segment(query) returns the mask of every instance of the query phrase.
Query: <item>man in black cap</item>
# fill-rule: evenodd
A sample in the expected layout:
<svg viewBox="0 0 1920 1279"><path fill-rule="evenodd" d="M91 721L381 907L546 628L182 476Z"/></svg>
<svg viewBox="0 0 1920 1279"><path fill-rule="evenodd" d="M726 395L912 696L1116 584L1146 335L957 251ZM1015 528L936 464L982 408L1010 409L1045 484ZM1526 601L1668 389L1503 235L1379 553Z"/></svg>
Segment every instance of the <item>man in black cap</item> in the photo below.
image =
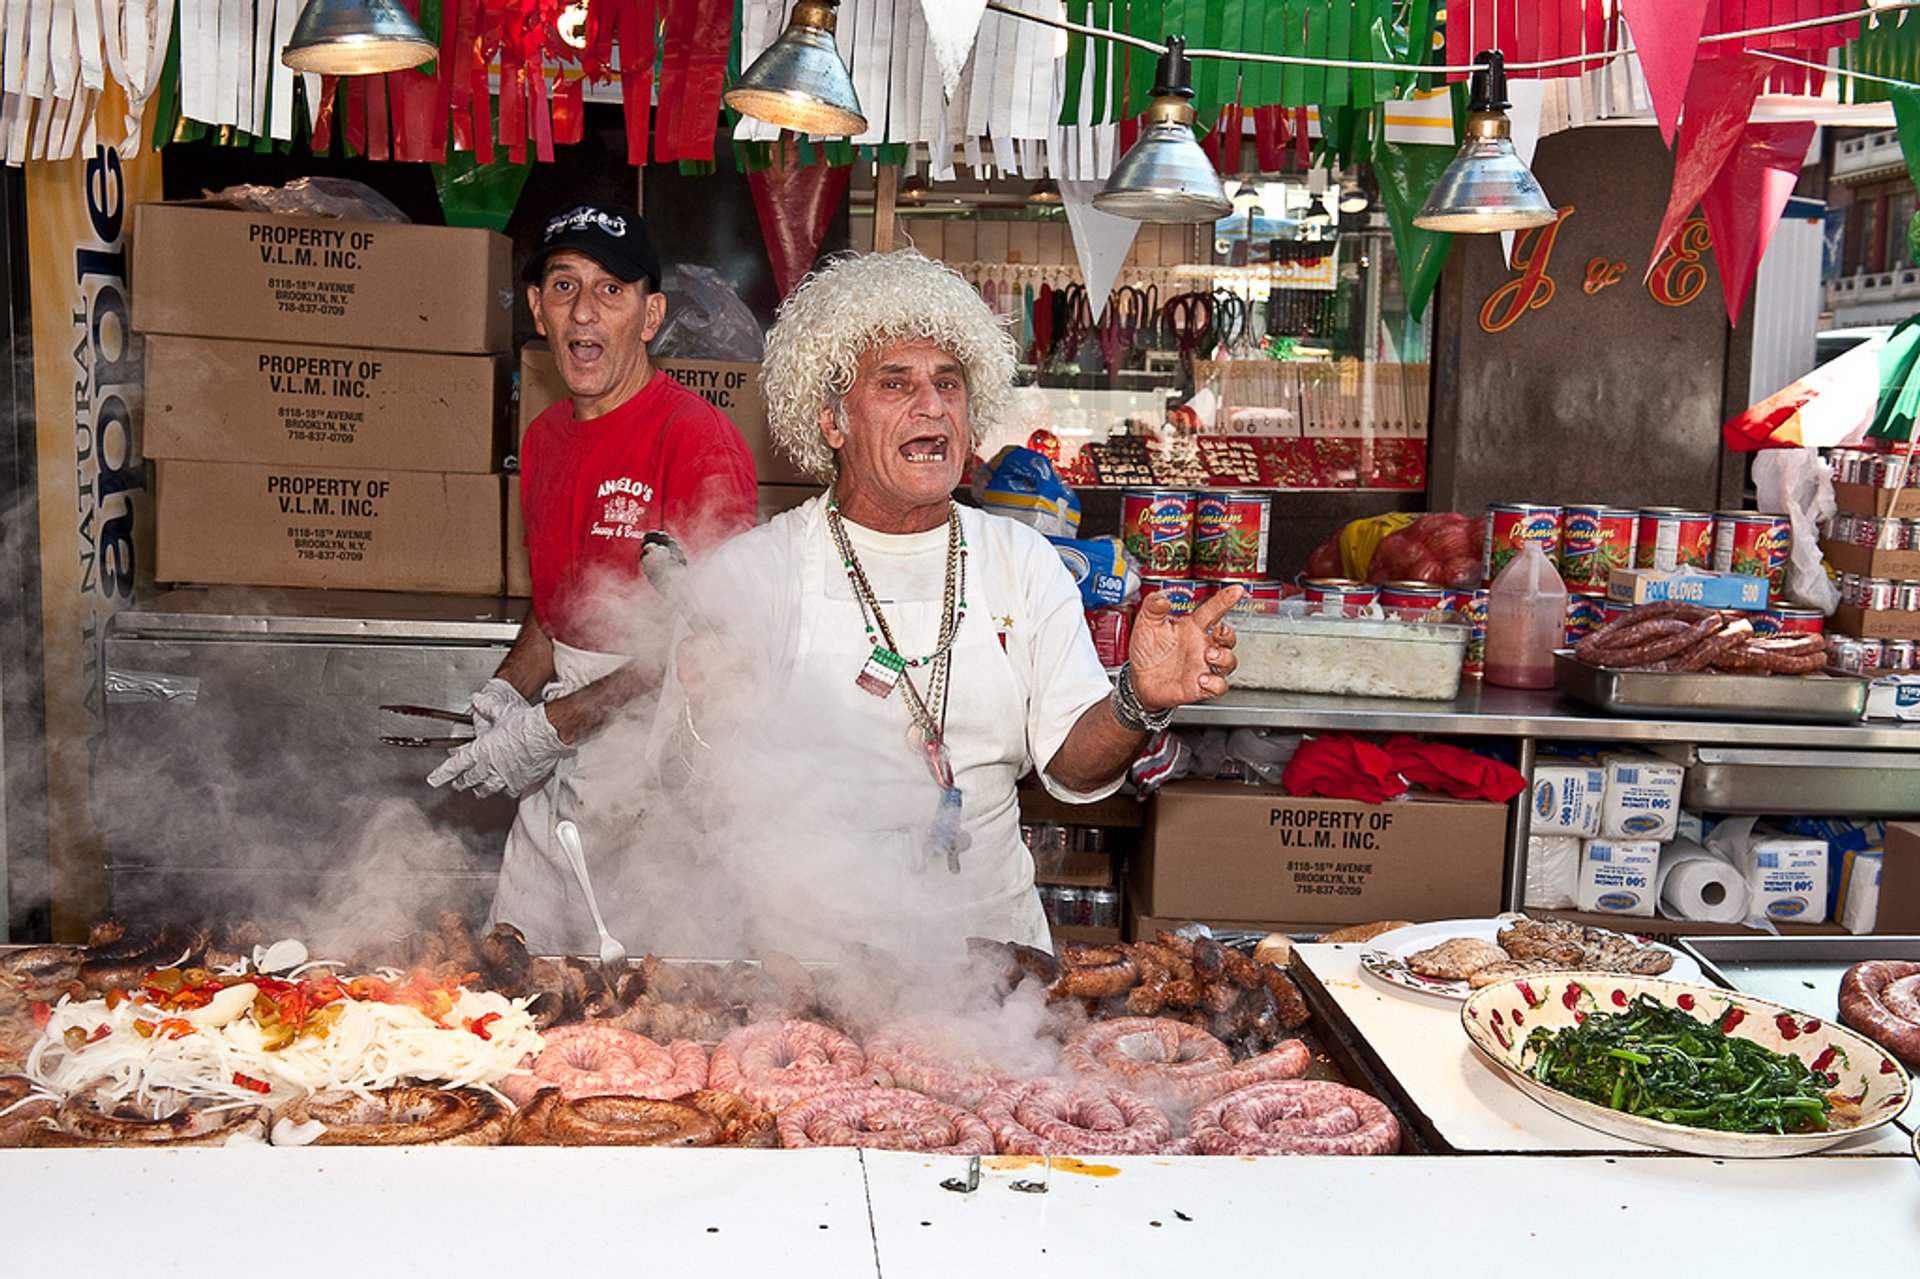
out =
<svg viewBox="0 0 1920 1279"><path fill-rule="evenodd" d="M662 528L696 553L753 524L756 495L752 459L737 429L709 403L651 366L646 347L666 317L660 263L637 211L582 202L553 214L523 272L537 332L547 339L569 398L547 409L529 426L521 447L521 489L533 590L532 608L499 671L471 699L476 735L427 778L484 795L505 791L521 797L493 908L493 920L516 923L535 947L548 953L592 953L597 947L581 889L554 838L555 823L607 814L632 766L595 737L641 693L658 683L659 659L643 651L645 626L636 624L643 533Z"/></svg>

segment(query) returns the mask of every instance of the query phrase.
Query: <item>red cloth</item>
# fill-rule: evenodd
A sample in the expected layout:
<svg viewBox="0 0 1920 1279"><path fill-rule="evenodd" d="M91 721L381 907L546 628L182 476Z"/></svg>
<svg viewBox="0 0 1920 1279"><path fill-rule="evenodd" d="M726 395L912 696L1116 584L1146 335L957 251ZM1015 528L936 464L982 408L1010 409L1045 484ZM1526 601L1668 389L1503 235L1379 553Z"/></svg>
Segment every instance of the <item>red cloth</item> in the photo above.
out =
<svg viewBox="0 0 1920 1279"><path fill-rule="evenodd" d="M611 582L627 587L644 580L640 567L641 533L662 527L695 554L754 524L757 492L753 460L738 430L713 406L657 369L641 392L608 414L581 422L572 419L570 399L550 407L529 426L521 451L521 489L535 609L549 635L575 647L603 651L613 644L614 626L595 623L590 588Z"/></svg>
<svg viewBox="0 0 1920 1279"><path fill-rule="evenodd" d="M1527 788L1523 774L1511 766L1448 743L1425 741L1401 734L1386 741L1385 750L1396 772L1411 785L1463 799L1505 803Z"/></svg>
<svg viewBox="0 0 1920 1279"><path fill-rule="evenodd" d="M1402 796L1408 788L1396 770L1392 756L1378 745L1357 738L1338 736L1307 738L1298 748L1282 774L1282 783L1288 794L1379 803Z"/></svg>

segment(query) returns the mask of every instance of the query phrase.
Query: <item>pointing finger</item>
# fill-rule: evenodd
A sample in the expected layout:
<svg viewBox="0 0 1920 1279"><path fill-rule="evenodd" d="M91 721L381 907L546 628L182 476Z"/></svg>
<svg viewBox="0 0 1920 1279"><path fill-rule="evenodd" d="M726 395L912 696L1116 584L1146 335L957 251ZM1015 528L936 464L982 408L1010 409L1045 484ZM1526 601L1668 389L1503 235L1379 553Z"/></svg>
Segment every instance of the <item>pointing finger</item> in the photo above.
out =
<svg viewBox="0 0 1920 1279"><path fill-rule="evenodd" d="M1193 620L1203 631L1211 631L1224 615L1244 595L1244 588L1233 584L1218 591L1197 607L1191 615Z"/></svg>

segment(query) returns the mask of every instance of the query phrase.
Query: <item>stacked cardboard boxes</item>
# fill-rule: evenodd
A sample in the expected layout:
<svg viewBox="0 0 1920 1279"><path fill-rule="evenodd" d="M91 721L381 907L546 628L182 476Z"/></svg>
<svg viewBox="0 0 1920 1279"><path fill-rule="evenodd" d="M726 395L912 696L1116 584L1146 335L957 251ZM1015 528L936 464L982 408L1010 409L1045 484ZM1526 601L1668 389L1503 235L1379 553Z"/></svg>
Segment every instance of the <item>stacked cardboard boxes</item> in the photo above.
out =
<svg viewBox="0 0 1920 1279"><path fill-rule="evenodd" d="M138 206L135 212L133 327L146 337L146 409L143 453L156 463L156 575L162 581L494 594L503 589L504 454L511 373L510 243L491 231L257 214L188 201Z"/></svg>

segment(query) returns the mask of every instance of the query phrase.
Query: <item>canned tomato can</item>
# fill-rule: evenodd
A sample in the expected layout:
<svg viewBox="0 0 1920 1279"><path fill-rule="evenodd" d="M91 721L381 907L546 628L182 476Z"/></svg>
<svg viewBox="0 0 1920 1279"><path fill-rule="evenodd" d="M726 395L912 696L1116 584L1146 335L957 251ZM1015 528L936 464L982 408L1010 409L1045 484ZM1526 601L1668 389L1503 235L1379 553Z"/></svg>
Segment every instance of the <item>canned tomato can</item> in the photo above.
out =
<svg viewBox="0 0 1920 1279"><path fill-rule="evenodd" d="M1589 504L1565 506L1562 516L1560 565L1562 578L1569 588L1584 587L1604 589L1612 568L1632 566L1639 512L1635 509Z"/></svg>
<svg viewBox="0 0 1920 1279"><path fill-rule="evenodd" d="M1484 588L1474 590L1464 602L1461 610L1469 625L1469 637L1464 653L1462 670L1465 676L1479 677L1484 674L1485 643L1489 592Z"/></svg>
<svg viewBox="0 0 1920 1279"><path fill-rule="evenodd" d="M1145 598L1157 592L1166 592L1172 604L1172 615L1177 617L1191 614L1196 605L1196 580L1189 578L1161 577L1142 577L1141 582L1141 599Z"/></svg>
<svg viewBox="0 0 1920 1279"><path fill-rule="evenodd" d="M1242 595L1228 611L1235 614L1277 614L1284 590L1284 583L1273 580L1233 582L1242 588Z"/></svg>
<svg viewBox="0 0 1920 1279"><path fill-rule="evenodd" d="M1764 636L1776 634L1781 631L1781 617L1778 611L1772 609L1749 612L1744 615L1751 625L1756 636Z"/></svg>
<svg viewBox="0 0 1920 1279"><path fill-rule="evenodd" d="M1349 579L1329 578L1310 578L1302 582L1304 596L1311 612L1357 616L1361 610L1378 602L1378 588L1370 584Z"/></svg>
<svg viewBox="0 0 1920 1279"><path fill-rule="evenodd" d="M1631 613L1636 606L1629 602L1606 599L1601 602L1601 622L1603 626Z"/></svg>
<svg viewBox="0 0 1920 1279"><path fill-rule="evenodd" d="M1558 564L1560 553L1561 507L1522 503L1489 504L1487 509L1485 538L1486 576L1489 582L1529 541L1540 545L1548 558Z"/></svg>
<svg viewBox="0 0 1920 1279"><path fill-rule="evenodd" d="M1891 579L1883 578L1866 578L1862 584L1861 607L1871 611L1882 611L1894 609L1897 595L1897 583Z"/></svg>
<svg viewBox="0 0 1920 1279"><path fill-rule="evenodd" d="M1784 633L1824 634L1825 615L1820 610L1794 607L1779 607L1771 611L1778 620L1777 630Z"/></svg>
<svg viewBox="0 0 1920 1279"><path fill-rule="evenodd" d="M1670 571L1683 565L1710 566L1712 558L1713 519L1708 513L1670 508L1643 508L1639 511L1634 563L1636 567L1658 571Z"/></svg>
<svg viewBox="0 0 1920 1279"><path fill-rule="evenodd" d="M1086 620L1093 639L1096 652L1103 666L1112 669L1124 664L1127 658L1132 619L1132 609L1114 607L1086 610Z"/></svg>
<svg viewBox="0 0 1920 1279"><path fill-rule="evenodd" d="M1194 505L1193 570L1195 577L1217 580L1254 580L1265 576L1268 538L1271 522L1271 495L1209 489L1198 494Z"/></svg>
<svg viewBox="0 0 1920 1279"><path fill-rule="evenodd" d="M1568 646L1572 646L1589 635L1603 624L1604 595L1589 591L1569 591L1566 618L1565 641Z"/></svg>
<svg viewBox="0 0 1920 1279"><path fill-rule="evenodd" d="M1447 587L1416 581L1392 581L1379 586L1377 602L1390 616L1413 618L1434 610L1446 609L1450 592Z"/></svg>
<svg viewBox="0 0 1920 1279"><path fill-rule="evenodd" d="M1791 523L1786 517L1745 511L1732 511L1715 514L1712 564L1715 571L1768 579L1773 594L1778 594L1784 585L1784 570L1788 557Z"/></svg>
<svg viewBox="0 0 1920 1279"><path fill-rule="evenodd" d="M1191 570L1194 533L1194 494L1185 490L1127 489L1121 494L1121 534L1123 548L1139 565L1143 574L1161 576L1180 576Z"/></svg>

